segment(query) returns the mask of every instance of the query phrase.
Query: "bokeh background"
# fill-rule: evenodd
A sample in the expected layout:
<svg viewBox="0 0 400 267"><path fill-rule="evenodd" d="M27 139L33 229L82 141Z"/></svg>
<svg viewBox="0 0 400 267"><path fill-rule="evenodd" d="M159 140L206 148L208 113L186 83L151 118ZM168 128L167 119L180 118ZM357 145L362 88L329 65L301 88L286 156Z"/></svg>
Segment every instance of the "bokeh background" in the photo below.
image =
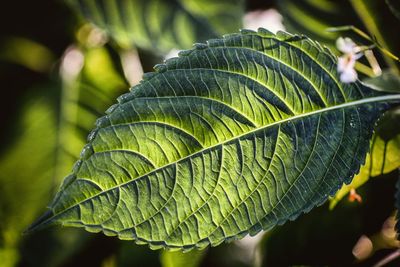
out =
<svg viewBox="0 0 400 267"><path fill-rule="evenodd" d="M192 252L188 254L153 251L146 247L97 234L90 234L81 229L63 228L52 228L28 235L21 234L37 216L43 212L63 179L70 171L96 119L113 103L118 96L140 81L143 72L151 72L153 66L169 57L176 56L179 49L189 49L192 43L219 36L226 32L234 32L243 27L255 29L263 27L273 31L285 29L306 34L334 49L336 38L344 33L329 33L324 30L329 27L351 24L361 28L394 53L400 54L399 20L384 0L358 1L366 4L364 9L354 1L306 0L253 0L241 1L161 0L133 1L140 7L150 5L135 22L140 27L131 34L110 19L104 22L94 20L96 27L83 17L95 17L91 11L79 12L74 8L77 1L40 0L36 1L3 1L0 11L0 126L0 266L105 266L362 266L371 266L398 248L394 230L394 194L398 171L393 168L386 169L385 174L366 175L368 182L357 188L357 192L362 198L362 203L348 200L346 193L294 221L254 237L208 249L203 252ZM398 64L376 52L380 67L395 72L399 70ZM361 78L372 74L364 58L358 67ZM178 9L179 5L187 6L190 14L185 17ZM385 142L393 139L400 133L398 128ZM399 154L392 154L391 161L399 162ZM345 34L361 42L359 37L350 32ZM110 24L113 28L111 32L103 31ZM391 266L400 266L398 259ZM396 138L397 149L400 143Z"/></svg>

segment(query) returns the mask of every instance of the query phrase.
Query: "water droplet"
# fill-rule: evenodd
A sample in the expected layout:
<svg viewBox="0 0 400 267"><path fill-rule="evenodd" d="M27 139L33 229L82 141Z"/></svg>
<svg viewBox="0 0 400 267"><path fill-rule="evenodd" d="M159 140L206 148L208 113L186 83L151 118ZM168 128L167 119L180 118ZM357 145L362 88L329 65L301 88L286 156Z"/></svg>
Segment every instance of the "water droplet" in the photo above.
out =
<svg viewBox="0 0 400 267"><path fill-rule="evenodd" d="M105 112L107 114L109 114L113 112L119 105L118 104L114 104L108 108Z"/></svg>
<svg viewBox="0 0 400 267"><path fill-rule="evenodd" d="M128 93L124 94L118 97L117 100L120 103L124 103L128 101L132 98L132 94L131 93Z"/></svg>
<svg viewBox="0 0 400 267"><path fill-rule="evenodd" d="M74 164L73 169L73 173L77 173L79 171L81 164L82 166L82 162L83 161L79 160Z"/></svg>
<svg viewBox="0 0 400 267"><path fill-rule="evenodd" d="M208 48L208 45L204 43L195 43L194 46L196 49L202 50Z"/></svg>
<svg viewBox="0 0 400 267"><path fill-rule="evenodd" d="M76 177L74 174L70 174L65 178L64 179L62 183L61 188L64 188L74 181Z"/></svg>
<svg viewBox="0 0 400 267"><path fill-rule="evenodd" d="M97 133L97 130L94 130L90 132L87 138L87 142L91 142L95 137Z"/></svg>
<svg viewBox="0 0 400 267"><path fill-rule="evenodd" d="M181 50L178 54L178 56L186 56L190 55L193 51L194 50Z"/></svg>
<svg viewBox="0 0 400 267"><path fill-rule="evenodd" d="M94 153L93 149L91 145L86 145L83 149L80 155L81 158L83 159L87 159Z"/></svg>

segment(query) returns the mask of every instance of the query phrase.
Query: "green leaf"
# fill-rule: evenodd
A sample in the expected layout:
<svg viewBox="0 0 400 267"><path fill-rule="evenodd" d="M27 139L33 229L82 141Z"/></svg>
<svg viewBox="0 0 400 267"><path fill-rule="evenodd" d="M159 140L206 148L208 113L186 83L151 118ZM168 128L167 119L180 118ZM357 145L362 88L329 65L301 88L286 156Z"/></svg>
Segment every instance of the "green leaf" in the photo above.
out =
<svg viewBox="0 0 400 267"><path fill-rule="evenodd" d="M15 63L35 71L40 72L47 72L51 69L52 63L54 65L55 57L51 50L45 46L32 40L24 38L18 37L10 37L0 43L0 60Z"/></svg>
<svg viewBox="0 0 400 267"><path fill-rule="evenodd" d="M400 76L389 71L385 71L379 76L365 79L363 82L364 82L369 86L375 89L376 90L390 92L396 93L400 92Z"/></svg>
<svg viewBox="0 0 400 267"><path fill-rule="evenodd" d="M180 56L155 67L156 72L146 74L143 81L130 92L118 98L118 103L109 109L106 116L100 118L71 174L66 179L46 214L31 226L31 231L53 224L82 227L91 232L103 232L107 235L116 235L121 239L150 244L152 248L189 249L218 245L222 242L241 238L248 233L252 235L296 217L322 203L344 183L348 183L364 162L374 125L381 113L389 107L388 101L398 101L400 96L379 93L359 83L343 84L338 81L336 58L326 49L306 38L281 32L275 35L261 28L258 32L243 30L241 34L233 34L196 45L195 49L181 52Z"/></svg>
<svg viewBox="0 0 400 267"><path fill-rule="evenodd" d="M327 29L341 25L355 25L359 24L359 20L355 19L354 12L350 4L347 0L331 1L333 0L279 0L277 2L279 10L283 16L285 27L291 32L305 34L311 38L330 46L330 48L335 48L335 41L342 34L338 32L328 32Z"/></svg>
<svg viewBox="0 0 400 267"><path fill-rule="evenodd" d="M201 261L205 255L205 251L195 250L189 252L173 251L169 251L163 250L161 254L161 262L163 267L195 267L200 266Z"/></svg>
<svg viewBox="0 0 400 267"><path fill-rule="evenodd" d="M373 36L377 43L382 47L390 51L391 53L396 55L400 53L399 42L400 44L400 36L396 27L392 27L392 25L398 25L398 20L394 17L393 17L390 10L385 1L365 0L350 0L351 5L352 4L353 8L366 27L370 35ZM387 55L383 54L389 67L396 73L399 73L399 67L395 60Z"/></svg>
<svg viewBox="0 0 400 267"><path fill-rule="evenodd" d="M179 49L191 46L195 41L204 41L210 38L218 36L224 33L238 30L241 25L241 20L244 9L244 4L242 0L221 0L217 1L211 0L109 0L105 1L95 0L68 0L84 17L99 27L106 30L122 47L129 47L135 45L141 48L157 50L157 52L165 53L174 48Z"/></svg>

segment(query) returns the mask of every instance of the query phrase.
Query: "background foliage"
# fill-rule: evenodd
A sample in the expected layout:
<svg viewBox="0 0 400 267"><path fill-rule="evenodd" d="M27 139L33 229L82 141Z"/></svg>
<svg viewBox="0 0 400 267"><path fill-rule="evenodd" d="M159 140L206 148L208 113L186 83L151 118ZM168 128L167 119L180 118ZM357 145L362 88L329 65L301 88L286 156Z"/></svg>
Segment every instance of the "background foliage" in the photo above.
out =
<svg viewBox="0 0 400 267"><path fill-rule="evenodd" d="M303 33L333 48L335 39L341 35L351 36L358 41L366 42L351 33L326 33L324 28L349 24L356 25L376 38L379 43L398 55L400 51L400 36L397 29L399 9L395 1L356 0L352 1L309 0L255 1L170 1L132 1L143 6L145 18L118 14L118 6L130 1L60 1L44 0L24 2L24 8L16 1L5 1L0 15L0 81L3 86L3 95L0 99L1 144L0 150L0 261L2 266L186 266L188 261L195 266L287 266L291 265L370 266L399 246L393 235L394 192L399 162L399 128L394 124L380 124L372 143L372 150L366 165L350 186L343 189L331 202L316 209L306 216L255 237L190 254L151 251L147 247L87 233L82 230L55 228L26 236L20 235L49 202L64 176L69 173L96 119L114 102L116 97L138 82L142 73L152 70L152 66L161 62L172 49L188 49L192 43L215 37L227 32L236 32L242 25L243 13L252 14L261 27L269 28L270 24L263 21L260 11L275 7L282 15L287 31ZM400 66L391 59L376 53L380 65L397 74ZM347 201L347 193L354 187L363 199L361 203ZM85 13L76 12L76 5L91 4ZM125 20L135 20L136 29L127 29L124 25ZM359 241L361 236L367 236L373 247ZM398 110L385 115L398 120ZM87 23L84 16L95 23L100 29ZM93 8L93 2L102 3Z"/></svg>

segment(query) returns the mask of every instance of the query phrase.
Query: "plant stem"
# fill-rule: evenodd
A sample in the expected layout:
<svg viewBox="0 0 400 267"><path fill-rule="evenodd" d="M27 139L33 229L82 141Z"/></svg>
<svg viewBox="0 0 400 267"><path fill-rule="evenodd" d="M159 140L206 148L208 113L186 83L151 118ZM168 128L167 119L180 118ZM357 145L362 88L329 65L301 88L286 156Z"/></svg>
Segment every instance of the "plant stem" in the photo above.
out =
<svg viewBox="0 0 400 267"><path fill-rule="evenodd" d="M351 4L352 4L353 8L363 22L365 26L368 30L372 36L373 36L378 40L374 43L377 43L377 47L382 51L385 57L387 63L394 72L398 73L399 69L395 61L400 62L399 58L395 56L390 52L387 49L389 46L387 42L383 36L377 24L377 16L372 11L371 3L366 3L369 1L363 0L350 0Z"/></svg>
<svg viewBox="0 0 400 267"><path fill-rule="evenodd" d="M400 58L395 55L391 52L382 46L377 42L374 40L367 34L358 28L352 25L346 25L344 26L328 28L326 31L331 32L352 31L363 38L373 43L374 44L370 47L365 48L368 49L375 47L377 48L383 53L392 59L398 62L400 62Z"/></svg>
<svg viewBox="0 0 400 267"><path fill-rule="evenodd" d="M400 257L400 249L398 249L396 250L390 254L380 261L373 266L374 267L381 267L389 263L399 257Z"/></svg>

